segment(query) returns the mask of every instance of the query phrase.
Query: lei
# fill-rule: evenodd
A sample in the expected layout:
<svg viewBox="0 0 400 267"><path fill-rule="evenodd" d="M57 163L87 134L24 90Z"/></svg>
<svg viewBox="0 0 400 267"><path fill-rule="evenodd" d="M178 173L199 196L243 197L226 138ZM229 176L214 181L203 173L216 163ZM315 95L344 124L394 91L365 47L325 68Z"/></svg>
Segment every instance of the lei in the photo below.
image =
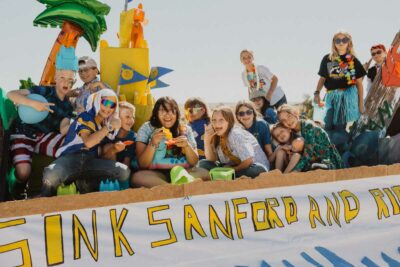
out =
<svg viewBox="0 0 400 267"><path fill-rule="evenodd" d="M343 76L347 79L347 83L348 85L352 85L356 84L356 75L354 61L354 56L350 55L352 54L348 54L345 56L346 62L343 61L340 56L336 59L339 64L339 65L343 71Z"/></svg>

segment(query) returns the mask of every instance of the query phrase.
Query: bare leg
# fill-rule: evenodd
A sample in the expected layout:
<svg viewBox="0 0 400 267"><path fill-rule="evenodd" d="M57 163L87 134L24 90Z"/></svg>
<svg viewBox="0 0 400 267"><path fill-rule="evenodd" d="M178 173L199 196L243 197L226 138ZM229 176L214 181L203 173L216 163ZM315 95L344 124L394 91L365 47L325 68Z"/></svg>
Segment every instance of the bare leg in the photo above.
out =
<svg viewBox="0 0 400 267"><path fill-rule="evenodd" d="M22 183L26 183L31 173L31 164L29 163L20 163L16 165L15 166L15 175L17 179L18 182Z"/></svg>
<svg viewBox="0 0 400 267"><path fill-rule="evenodd" d="M283 149L279 149L276 153L275 168L278 169L282 172L284 171L286 164L287 166L288 161L288 157L287 153Z"/></svg>
<svg viewBox="0 0 400 267"><path fill-rule="evenodd" d="M301 154L297 153L293 153L291 157L290 156L290 160L284 172L285 173L290 173L292 171L299 161L301 157Z"/></svg>
<svg viewBox="0 0 400 267"><path fill-rule="evenodd" d="M143 187L150 188L159 185L168 184L166 176L160 172L148 170L143 170L134 173L131 178L131 183L132 187Z"/></svg>

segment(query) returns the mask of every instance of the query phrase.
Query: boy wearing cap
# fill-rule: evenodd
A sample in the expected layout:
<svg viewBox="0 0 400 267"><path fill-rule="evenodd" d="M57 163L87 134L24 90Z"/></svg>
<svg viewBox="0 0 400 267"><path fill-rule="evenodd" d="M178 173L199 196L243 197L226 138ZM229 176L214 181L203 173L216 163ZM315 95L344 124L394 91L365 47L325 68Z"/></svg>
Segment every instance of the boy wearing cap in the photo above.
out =
<svg viewBox="0 0 400 267"><path fill-rule="evenodd" d="M34 124L29 124L22 122L18 117L12 129L11 140L11 153L13 164L15 168L16 183L12 191L13 199L23 199L27 197L25 192L27 183L31 172L32 153L36 153L54 157L56 151L63 141L64 137L68 130L69 126L69 122L72 115L73 109L71 104L66 96L70 91L76 80L75 75L78 68L77 60L72 47L68 49L62 46L56 60L55 87L43 86L35 86L29 89L14 90L7 93L7 97L17 105L24 105L29 106L39 111L49 111L48 116L41 122ZM38 94L44 96L49 103L46 103L26 98L30 94Z"/></svg>
<svg viewBox="0 0 400 267"><path fill-rule="evenodd" d="M111 89L108 85L100 81L96 76L100 73L95 60L89 57L85 56L79 58L78 62L79 66L79 71L78 71L80 79L85 83L80 87L73 90L71 96L76 97L75 103L74 104L74 108L78 115L85 110L87 100L90 94L94 93L102 89L108 88Z"/></svg>

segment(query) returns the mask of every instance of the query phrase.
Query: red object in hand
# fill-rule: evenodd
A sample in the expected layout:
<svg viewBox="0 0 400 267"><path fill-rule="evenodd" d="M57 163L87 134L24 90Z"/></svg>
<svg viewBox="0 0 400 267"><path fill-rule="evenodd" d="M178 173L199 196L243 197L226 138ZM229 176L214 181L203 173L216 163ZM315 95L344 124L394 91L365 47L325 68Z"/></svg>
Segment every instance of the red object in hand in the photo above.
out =
<svg viewBox="0 0 400 267"><path fill-rule="evenodd" d="M133 144L134 142L135 141L126 140L128 141L124 141L123 144L127 146L129 146Z"/></svg>
<svg viewBox="0 0 400 267"><path fill-rule="evenodd" d="M176 141L172 139L168 139L170 140L166 140L165 143L167 146L172 146L176 144Z"/></svg>

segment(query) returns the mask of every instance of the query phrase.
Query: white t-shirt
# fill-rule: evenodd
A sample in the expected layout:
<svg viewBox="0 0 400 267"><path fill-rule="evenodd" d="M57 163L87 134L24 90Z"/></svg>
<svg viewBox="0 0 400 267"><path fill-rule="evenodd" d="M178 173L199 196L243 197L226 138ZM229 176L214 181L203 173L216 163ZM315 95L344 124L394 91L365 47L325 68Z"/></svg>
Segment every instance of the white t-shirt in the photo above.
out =
<svg viewBox="0 0 400 267"><path fill-rule="evenodd" d="M258 83L257 83L260 88L251 88L249 81L249 78L246 70L242 72L242 79L245 86L248 87L249 92L254 91L252 90L260 89L262 88L267 94L270 89L272 80L272 77L275 75L265 66L261 65L257 65L256 70L256 76L258 76ZM282 89L279 85L277 85L273 93L271 98L270 105L275 105L284 95L284 93Z"/></svg>

